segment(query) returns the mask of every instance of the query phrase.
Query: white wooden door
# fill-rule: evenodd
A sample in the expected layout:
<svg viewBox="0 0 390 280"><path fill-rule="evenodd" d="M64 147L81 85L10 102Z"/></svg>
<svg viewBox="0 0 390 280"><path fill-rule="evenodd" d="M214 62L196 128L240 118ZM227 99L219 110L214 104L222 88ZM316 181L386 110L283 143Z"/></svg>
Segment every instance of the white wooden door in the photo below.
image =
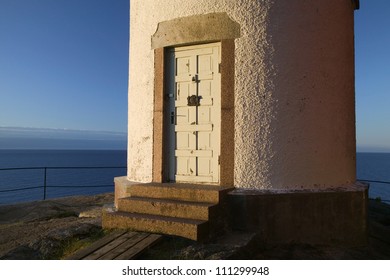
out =
<svg viewBox="0 0 390 280"><path fill-rule="evenodd" d="M169 71L170 75L167 87L169 102L168 110L169 128L168 149L169 165L169 177L170 181L182 182L219 183L220 128L220 115L221 83L219 70L220 60L220 44L199 45L188 47L173 48L169 53Z"/></svg>

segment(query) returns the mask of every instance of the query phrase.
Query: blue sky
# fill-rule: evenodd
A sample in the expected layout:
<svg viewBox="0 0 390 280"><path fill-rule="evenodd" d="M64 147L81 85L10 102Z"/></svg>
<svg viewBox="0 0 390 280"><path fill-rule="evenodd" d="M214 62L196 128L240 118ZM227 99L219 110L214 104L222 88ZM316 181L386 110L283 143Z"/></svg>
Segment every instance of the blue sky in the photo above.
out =
<svg viewBox="0 0 390 280"><path fill-rule="evenodd" d="M129 0L0 0L0 127L26 127L127 132L127 98L129 19ZM390 151L390 94L389 72L390 62L390 3L385 0L360 0L361 8L355 14L356 72L356 88L357 146L360 151Z"/></svg>
<svg viewBox="0 0 390 280"><path fill-rule="evenodd" d="M387 0L360 0L360 10L356 11L355 16L355 46L356 68L355 76L356 78L356 118L357 142L358 150L365 151L385 151L390 152L390 2Z"/></svg>
<svg viewBox="0 0 390 280"><path fill-rule="evenodd" d="M0 126L73 129L82 130L127 131L127 107L129 16L129 0L0 0Z"/></svg>

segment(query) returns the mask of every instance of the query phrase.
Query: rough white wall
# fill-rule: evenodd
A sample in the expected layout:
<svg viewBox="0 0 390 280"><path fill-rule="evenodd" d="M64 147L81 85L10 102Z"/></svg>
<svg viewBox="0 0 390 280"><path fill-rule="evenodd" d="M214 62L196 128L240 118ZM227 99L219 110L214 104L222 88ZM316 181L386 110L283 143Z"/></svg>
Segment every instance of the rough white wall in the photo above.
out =
<svg viewBox="0 0 390 280"><path fill-rule="evenodd" d="M273 189L327 187L355 181L354 79L353 50L353 8L350 0L311 0L265 0L259 1L235 0L131 0L130 31L129 124L128 159L128 177L130 181L148 182L152 181L152 164L154 64L151 38L159 22L192 15L215 12L224 12L241 25L241 38L236 40L235 77L235 187Z"/></svg>
<svg viewBox="0 0 390 280"><path fill-rule="evenodd" d="M270 12L270 24L267 35L274 50L271 63L275 74L271 80L274 87L271 94L274 104L272 110L276 113L270 125L273 131L270 140L272 144L273 158L271 162L269 178L269 186L281 188L286 187L293 188L328 187L355 182L355 116L354 87L354 48L353 7L350 0L312 1L294 0L296 1L276 1Z"/></svg>

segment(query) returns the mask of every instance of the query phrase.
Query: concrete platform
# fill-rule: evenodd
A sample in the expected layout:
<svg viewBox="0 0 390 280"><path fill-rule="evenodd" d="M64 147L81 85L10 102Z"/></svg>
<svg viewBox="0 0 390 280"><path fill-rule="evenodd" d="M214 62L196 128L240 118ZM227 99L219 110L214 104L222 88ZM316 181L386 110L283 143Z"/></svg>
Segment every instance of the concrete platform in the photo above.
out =
<svg viewBox="0 0 390 280"><path fill-rule="evenodd" d="M313 244L356 246L367 244L367 219L368 185L359 182L335 188L308 190L253 190L192 184L152 183L143 184L130 182L124 177L116 178L116 212L103 214L103 226L109 228L119 228L180 236L194 240L206 240L227 229L251 232L256 232L266 244L287 244L293 242Z"/></svg>
<svg viewBox="0 0 390 280"><path fill-rule="evenodd" d="M367 222L368 186L358 182L356 184L333 189L328 189L321 191L316 190L288 191L268 191L236 190L228 194L228 206L230 217L230 225L233 229L258 232L265 243L270 244L275 244L296 242L308 244L321 244L336 245L357 246L366 244L368 235Z"/></svg>

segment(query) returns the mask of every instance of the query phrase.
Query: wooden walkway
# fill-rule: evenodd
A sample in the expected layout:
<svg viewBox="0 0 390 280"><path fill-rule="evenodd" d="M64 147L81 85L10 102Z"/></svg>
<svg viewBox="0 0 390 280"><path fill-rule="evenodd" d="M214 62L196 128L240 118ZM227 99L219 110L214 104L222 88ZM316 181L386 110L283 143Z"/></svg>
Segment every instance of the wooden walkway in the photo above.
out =
<svg viewBox="0 0 390 280"><path fill-rule="evenodd" d="M66 259L71 260L128 260L133 259L145 250L159 241L162 237L162 235L139 232L134 232L122 230L117 230L98 240L89 246L78 251Z"/></svg>

